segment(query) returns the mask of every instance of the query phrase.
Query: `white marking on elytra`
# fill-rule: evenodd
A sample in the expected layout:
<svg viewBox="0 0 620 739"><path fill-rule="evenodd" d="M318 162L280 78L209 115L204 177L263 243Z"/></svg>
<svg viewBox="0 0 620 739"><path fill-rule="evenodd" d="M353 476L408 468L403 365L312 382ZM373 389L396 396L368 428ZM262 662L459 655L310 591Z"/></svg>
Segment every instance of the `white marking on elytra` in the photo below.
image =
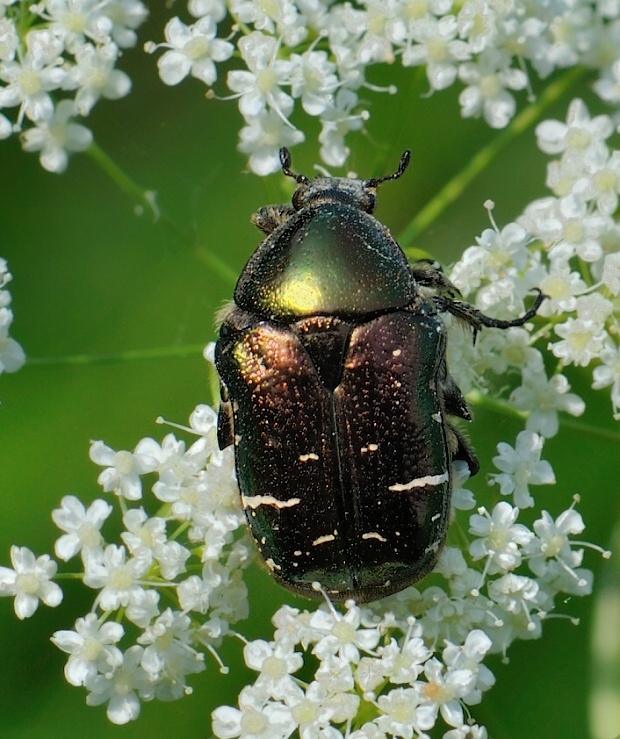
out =
<svg viewBox="0 0 620 739"><path fill-rule="evenodd" d="M432 486L436 486L449 481L449 474L447 471L437 475L429 475L414 479L405 484L397 483L388 487L389 490L396 492L402 492L411 490L417 488Z"/></svg>
<svg viewBox="0 0 620 739"><path fill-rule="evenodd" d="M269 569L273 571L280 570L282 569L280 565L276 564L272 558L267 558L265 562Z"/></svg>
<svg viewBox="0 0 620 739"><path fill-rule="evenodd" d="M324 535L319 537L312 542L312 546L315 546L334 541L336 537L332 534L327 534L329 535Z"/></svg>
<svg viewBox="0 0 620 739"><path fill-rule="evenodd" d="M441 545L441 540L437 540L427 547L426 547L424 552L425 554L430 553L437 553Z"/></svg>
<svg viewBox="0 0 620 739"><path fill-rule="evenodd" d="M378 450L378 444L374 443L369 443L368 445L361 448L360 451L362 453L374 452Z"/></svg>
<svg viewBox="0 0 620 739"><path fill-rule="evenodd" d="M291 498L287 500L279 500L269 495L242 496L242 505L247 508L255 509L262 505L268 505L279 509L297 506L301 502L301 498Z"/></svg>
<svg viewBox="0 0 620 739"><path fill-rule="evenodd" d="M401 355L402 354L402 350L400 349L396 349L392 351L392 355L395 357L397 357Z"/></svg>
<svg viewBox="0 0 620 739"><path fill-rule="evenodd" d="M242 436L237 434L235 434L234 439L234 444L237 445L238 445L242 438Z"/></svg>
<svg viewBox="0 0 620 739"><path fill-rule="evenodd" d="M438 513L431 517L431 522L435 522L436 520L440 519L442 514L440 513Z"/></svg>
<svg viewBox="0 0 620 739"><path fill-rule="evenodd" d="M435 421L441 423L442 421L442 419L441 412L439 411L431 415L431 418Z"/></svg>
<svg viewBox="0 0 620 739"><path fill-rule="evenodd" d="M385 538L377 532L370 532L362 534L362 539L376 539L379 541L383 542L387 542L387 539Z"/></svg>
<svg viewBox="0 0 620 739"><path fill-rule="evenodd" d="M299 455L298 460L298 461L302 462L306 462L312 460L312 461L316 461L320 458L319 457L316 453L312 452L309 452L311 453Z"/></svg>
<svg viewBox="0 0 620 739"><path fill-rule="evenodd" d="M300 550L296 550L293 552L294 556L300 556L302 555L302 551Z"/></svg>

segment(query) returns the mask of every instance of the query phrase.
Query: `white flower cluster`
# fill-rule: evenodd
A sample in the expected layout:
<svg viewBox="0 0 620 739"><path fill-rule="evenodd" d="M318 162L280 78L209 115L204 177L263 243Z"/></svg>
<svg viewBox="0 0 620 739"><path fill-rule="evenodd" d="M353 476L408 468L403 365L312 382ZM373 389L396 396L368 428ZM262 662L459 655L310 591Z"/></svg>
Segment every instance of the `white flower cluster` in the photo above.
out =
<svg viewBox="0 0 620 739"><path fill-rule="evenodd" d="M247 539L234 535L245 520L240 505L231 450L219 452L215 438L216 413L208 406L199 406L190 418L191 431L200 437L188 448L170 433L160 444L150 437L142 440L133 451L114 451L101 442L92 442L91 459L104 468L98 479L105 492L113 494L122 514L123 530L117 543L106 542L102 529L114 506L99 498L86 507L76 496L66 495L51 518L63 533L54 545L57 558L66 562L80 554L82 570L76 575L97 592L91 613L77 620L73 630L56 631L51 641L69 655L64 674L71 685L86 687L88 705L107 704L107 717L116 724L125 723L139 716L141 700L176 700L191 691L186 682L187 676L205 669L204 652L209 652L218 660L215 650L233 623L248 616L247 592L241 574L251 557ZM14 607L18 618L31 617L40 602L57 607L63 595L54 578L59 567L47 554L37 558L26 548L12 547L12 568L0 567L0 596L15 596ZM149 502L160 506L155 515L149 515L141 504L143 476L157 475Z"/></svg>
<svg viewBox="0 0 620 739"><path fill-rule="evenodd" d="M167 49L158 61L161 79L171 86L191 75L211 88L217 80L217 64L234 58L242 67L227 72L226 85L232 94L227 99L237 99L245 124L241 131L239 149L249 155L249 167L262 176L278 170L278 149L304 141L304 134L291 120L299 104L307 115L320 118L321 158L329 166L343 166L350 152L344 141L347 132L360 129L370 116L362 97L365 88L396 93L395 87L378 88L367 79L370 66L400 62L404 67L424 66L431 92L445 89L458 81L463 87L459 99L462 117L483 117L492 128L504 128L516 111L515 91L530 90L525 61L543 79L556 69L581 65L597 69L600 75L596 88L602 98L617 106L620 102L620 23L618 4L583 0L557 0L552 3L533 3L523 0L507 2L432 0L366 0L342 3L307 0L279 0L267 3L255 0L188 0L188 10L194 21L188 25L176 16L166 24L164 44L147 43L146 50Z"/></svg>
<svg viewBox="0 0 620 739"><path fill-rule="evenodd" d="M531 338L525 328L483 332L474 347L464 334L455 334L449 348L451 369L464 392L488 383L489 373L505 377L507 372L521 373L521 384L513 390L509 400L516 409L528 413L526 428L549 439L558 432L558 410L579 417L586 407L582 399L572 393L564 369L569 366L592 367L593 389L610 388L614 417L620 419L620 349L616 316L620 291L620 228L614 216L620 195L620 152L609 149L605 142L616 128L609 115L591 117L584 103L577 98L570 104L566 122L546 119L536 129L539 148L545 153L562 155L548 165L547 184L553 194L530 203L516 221L499 230L495 224L481 235L476 246L466 249L450 276L465 297L474 298L478 308L512 316L522 310L524 296L535 286L548 296L538 313L548 320L534 338L548 337L547 348L558 361L553 376L547 377L541 352L532 346Z"/></svg>
<svg viewBox="0 0 620 739"><path fill-rule="evenodd" d="M31 5L13 0L0 0L0 139L9 137L13 132L20 132L23 150L39 153L41 165L47 170L59 173L65 170L70 152L85 151L92 143L92 131L72 119L87 116L100 98L117 99L127 94L132 86L129 77L115 67L122 49L134 46L137 40L135 31L147 17L147 10L141 0L45 0ZM17 110L10 118L7 110L13 108Z"/></svg>
<svg viewBox="0 0 620 739"><path fill-rule="evenodd" d="M9 332L13 319L13 313L9 306L11 302L11 295L7 287L8 283L12 280L12 275L8 270L8 266L6 260L0 257L0 375L4 372L14 372L20 369L25 362L25 355L23 350L19 343L9 336Z"/></svg>
<svg viewBox="0 0 620 739"><path fill-rule="evenodd" d="M450 545L443 550L436 571L443 579L443 585L431 579L367 607L348 601L342 615L328 602L314 611L302 611L284 605L274 615L274 640L247 642L244 651L246 666L259 674L254 683L241 691L238 707L222 706L213 712L213 732L221 739L285 739L297 731L301 739L324 737L328 739L385 739L389 737L429 739L428 731L443 724L445 739L487 738L487 730L473 721L468 707L478 704L496 680L483 661L489 653L505 654L513 640L540 638L544 620L560 594L586 595L591 591L592 573L581 567L584 543L573 544L569 537L585 530L581 517L572 506L555 519L545 510L530 528L517 521L519 509L502 500L490 512L482 507L470 517L468 561L461 550ZM524 431L516 446L530 446L520 463L498 477L512 480L513 488L523 484L530 469L529 484L555 483L549 464L539 460L540 446L537 435ZM305 664L319 662L310 681L295 675ZM498 467L508 456L504 445Z"/></svg>

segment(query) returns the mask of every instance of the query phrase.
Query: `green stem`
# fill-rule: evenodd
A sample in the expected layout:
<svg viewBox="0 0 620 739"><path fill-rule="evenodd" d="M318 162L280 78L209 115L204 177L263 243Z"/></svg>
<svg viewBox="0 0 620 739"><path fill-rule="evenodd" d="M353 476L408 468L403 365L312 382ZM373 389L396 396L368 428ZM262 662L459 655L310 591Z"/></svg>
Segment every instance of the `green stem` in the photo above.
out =
<svg viewBox="0 0 620 739"><path fill-rule="evenodd" d="M448 206L457 200L472 180L488 167L503 149L511 143L529 127L539 120L543 112L560 98L586 71L581 68L574 68L546 87L534 102L521 111L512 121L510 125L495 136L487 145L480 149L458 173L422 208L405 229L398 240L403 248L414 243L423 231L431 225Z"/></svg>
<svg viewBox="0 0 620 739"><path fill-rule="evenodd" d="M499 414L517 420L523 420L527 418L527 414L519 411L508 405L505 401L497 400L476 391L467 394L467 399L471 405L481 407L494 413ZM570 429L588 435L593 438L604 441L616 444L620 444L620 433L591 425L562 415L560 417L560 426L564 429Z"/></svg>
<svg viewBox="0 0 620 739"><path fill-rule="evenodd" d="M183 229L168 216L165 212L161 212L156 201L156 192L142 187L128 176L106 152L97 144L93 142L86 152L91 158L114 183L125 194L136 204L139 216L148 211L152 214L153 220L166 226L178 240L187 245L193 252L196 258L205 264L228 284L235 284L237 275L233 269L218 256L202 245L197 243L195 234Z"/></svg>
<svg viewBox="0 0 620 739"><path fill-rule="evenodd" d="M156 192L143 188L130 178L116 163L97 143L93 142L86 152L91 158L115 184L124 193L137 204L140 216L143 211L150 211L153 215L154 220L159 220L160 216L159 210L156 203Z"/></svg>
<svg viewBox="0 0 620 739"><path fill-rule="evenodd" d="M159 347L150 349L128 350L106 354L88 354L70 355L55 357L40 357L28 358L27 366L42 365L48 366L52 365L77 365L98 364L142 360L149 360L155 358L175 357L175 358L198 355L203 351L205 345L192 344L168 347Z"/></svg>

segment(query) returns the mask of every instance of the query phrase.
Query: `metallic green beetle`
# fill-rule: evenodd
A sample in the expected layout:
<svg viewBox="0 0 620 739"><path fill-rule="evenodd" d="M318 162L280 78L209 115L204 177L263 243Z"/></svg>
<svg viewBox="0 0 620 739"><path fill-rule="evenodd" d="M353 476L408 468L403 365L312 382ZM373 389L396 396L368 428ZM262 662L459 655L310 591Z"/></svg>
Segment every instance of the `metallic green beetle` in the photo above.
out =
<svg viewBox="0 0 620 739"><path fill-rule="evenodd" d="M410 264L387 228L372 216L377 185L401 177L411 156L406 150L395 173L378 179L309 178L291 171L289 151L280 151L283 172L298 184L291 205L265 206L252 219L267 236L242 271L234 295L234 303L223 312L215 359L223 386L218 432L221 449L234 443L237 475L248 523L263 561L280 584L308 596L316 596L317 581L333 600L372 601L396 592L419 580L434 567L445 538L450 509L452 461L464 460L474 475L479 466L473 451L447 417L471 418L467 405L446 367L446 330L439 313L448 311L470 325L475 333L484 326L503 328L522 325L534 316L545 296L539 294L532 308L514 321L495 320L456 298L457 291L432 262Z"/></svg>

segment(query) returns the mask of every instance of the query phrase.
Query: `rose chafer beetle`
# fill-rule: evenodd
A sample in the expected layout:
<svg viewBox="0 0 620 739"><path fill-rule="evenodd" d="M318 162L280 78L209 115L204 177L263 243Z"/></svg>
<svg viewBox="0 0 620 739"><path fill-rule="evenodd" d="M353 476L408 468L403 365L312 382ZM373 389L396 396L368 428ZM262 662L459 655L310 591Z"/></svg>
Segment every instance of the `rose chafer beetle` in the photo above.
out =
<svg viewBox="0 0 620 739"><path fill-rule="evenodd" d="M396 592L419 580L433 568L445 539L450 510L452 461L464 459L473 475L480 466L470 446L448 417L471 420L469 409L446 366L446 328L439 314L450 312L477 331L486 326L503 329L524 324L534 316L545 296L539 293L532 309L514 320L496 320L458 299L458 292L432 262L409 263L390 231L372 216L378 184L401 177L410 162L410 151L404 153L394 174L364 180L318 176L313 180L291 171L289 151L280 150L282 171L298 183L290 205L263 206L252 220L267 236L240 274L232 305L224 309L214 358L223 386L217 438L222 449L233 443L242 502L254 540L267 567L282 585L308 596L318 595L312 585L318 581L333 600L372 601Z"/></svg>

